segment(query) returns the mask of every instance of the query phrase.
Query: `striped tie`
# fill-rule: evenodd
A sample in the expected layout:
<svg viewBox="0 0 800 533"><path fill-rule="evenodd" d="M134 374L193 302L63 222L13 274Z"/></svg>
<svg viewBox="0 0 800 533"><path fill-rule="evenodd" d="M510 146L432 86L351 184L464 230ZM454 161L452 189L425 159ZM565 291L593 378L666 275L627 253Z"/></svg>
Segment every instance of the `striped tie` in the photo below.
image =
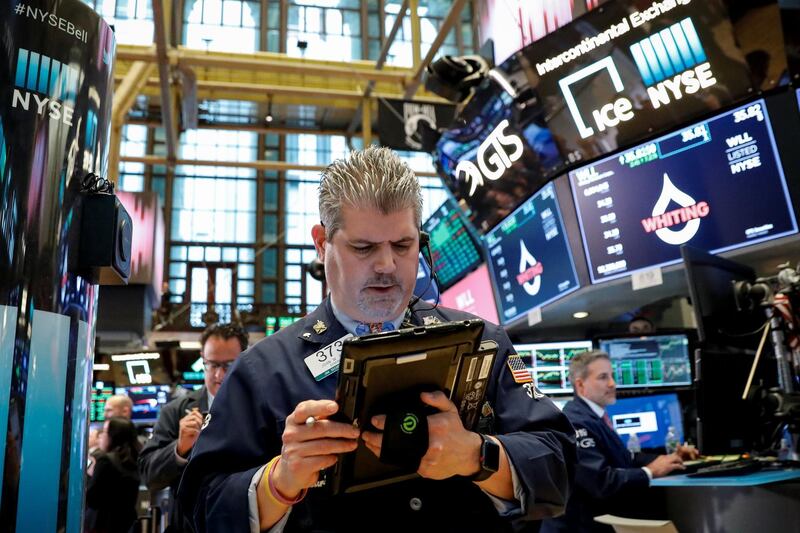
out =
<svg viewBox="0 0 800 533"><path fill-rule="evenodd" d="M371 333L376 333L384 331L393 331L395 328L394 324L390 322L365 323L359 322L355 329L355 333L359 336Z"/></svg>

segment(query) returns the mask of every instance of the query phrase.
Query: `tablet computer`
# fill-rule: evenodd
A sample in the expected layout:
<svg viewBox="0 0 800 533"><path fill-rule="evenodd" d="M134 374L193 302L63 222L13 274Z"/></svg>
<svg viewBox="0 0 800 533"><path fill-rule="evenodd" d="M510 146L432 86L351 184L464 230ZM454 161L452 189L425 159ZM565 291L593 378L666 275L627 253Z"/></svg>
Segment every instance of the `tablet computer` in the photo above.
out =
<svg viewBox="0 0 800 533"><path fill-rule="evenodd" d="M372 334L346 340L343 344L340 362L336 400L339 405L338 419L366 430L374 430L370 422L371 417L377 414L385 414L402 398L407 398L424 391L440 390L452 398L463 357L477 351L485 323L481 320L466 320ZM416 477L416 470L382 462L359 440L358 448L353 452L342 455L332 471L330 487L334 494L354 492Z"/></svg>

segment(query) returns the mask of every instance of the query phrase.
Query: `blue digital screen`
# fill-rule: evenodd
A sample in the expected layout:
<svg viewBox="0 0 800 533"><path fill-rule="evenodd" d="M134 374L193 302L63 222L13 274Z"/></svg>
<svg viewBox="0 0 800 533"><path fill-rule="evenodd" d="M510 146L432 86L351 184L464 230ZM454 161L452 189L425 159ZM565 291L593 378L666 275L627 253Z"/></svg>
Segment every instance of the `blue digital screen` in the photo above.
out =
<svg viewBox="0 0 800 533"><path fill-rule="evenodd" d="M675 393L666 394L621 398L614 404L607 406L607 411L617 432L625 443L630 434L636 433L642 448L653 448L664 447L667 433L670 426L674 427L679 442L684 443L683 422L680 403Z"/></svg>
<svg viewBox="0 0 800 533"><path fill-rule="evenodd" d="M485 241L488 252L488 264L500 315L500 321L504 324L510 323L536 307L545 305L579 288L578 279L559 208L554 185L549 183L524 203L485 236Z"/></svg>
<svg viewBox="0 0 800 533"><path fill-rule="evenodd" d="M686 244L717 253L796 233L797 224L764 101L758 100L751 103L607 158L569 173L592 283L596 283L628 275L638 270L680 262L680 245Z"/></svg>
<svg viewBox="0 0 800 533"><path fill-rule="evenodd" d="M131 420L136 421L155 421L157 418L162 406L168 402L171 389L168 385L152 385L148 386L143 386L121 387L115 389L115 393L127 395L131 399L133 404Z"/></svg>

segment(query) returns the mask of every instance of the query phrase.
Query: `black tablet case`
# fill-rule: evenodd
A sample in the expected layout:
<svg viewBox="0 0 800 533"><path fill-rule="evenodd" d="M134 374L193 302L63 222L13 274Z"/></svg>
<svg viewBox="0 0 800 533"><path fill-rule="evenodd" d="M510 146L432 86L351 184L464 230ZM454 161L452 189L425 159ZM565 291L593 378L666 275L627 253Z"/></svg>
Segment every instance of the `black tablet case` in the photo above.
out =
<svg viewBox="0 0 800 533"><path fill-rule="evenodd" d="M373 429L369 421L372 415L385 413L386 407L394 398L410 391L442 390L451 398L464 356L477 352L484 325L482 320L467 320L373 334L346 340L343 345L336 398L340 408L337 418L341 421L354 424L363 429ZM342 455L329 476L332 493L354 492L416 477L416 472L398 466L382 463L361 441L354 452Z"/></svg>

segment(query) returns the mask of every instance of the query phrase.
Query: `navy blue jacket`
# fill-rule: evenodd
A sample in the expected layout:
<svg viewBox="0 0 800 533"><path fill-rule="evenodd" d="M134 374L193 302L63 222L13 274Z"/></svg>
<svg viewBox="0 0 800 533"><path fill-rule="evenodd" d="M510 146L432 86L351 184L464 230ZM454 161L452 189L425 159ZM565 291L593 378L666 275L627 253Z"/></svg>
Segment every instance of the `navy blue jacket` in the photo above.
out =
<svg viewBox="0 0 800 533"><path fill-rule="evenodd" d="M640 453L633 458L616 432L609 428L603 420L595 414L584 400L577 396L565 405L564 411L575 429L578 448L578 464L576 470L575 489L568 502L565 515L544 521L540 532L547 533L560 531L569 532L601 532L611 531L610 527L595 523L592 517L608 513L626 515L625 509L634 502L634 493L649 486L648 475L640 468L655 459L655 455Z"/></svg>
<svg viewBox="0 0 800 533"><path fill-rule="evenodd" d="M258 343L237 359L213 403L210 420L197 441L180 485L180 496L186 510L193 509L197 531L249 532L247 491L256 470L281 451L281 437L287 417L301 400L334 398L337 381L335 374L316 383L303 358L347 334L333 315L327 299L316 310L303 319ZM420 478L333 498L323 489L311 489L305 500L293 507L285 531L510 531L510 519L501 518L489 499L474 483L456 477L439 481ZM565 416L547 398L533 399L524 387L514 382L505 360L514 350L504 330L487 322L482 338L495 340L500 346L486 394L494 412L494 428L519 476L524 492L521 519L536 520L562 512L570 490L575 458L574 432ZM421 303L411 315L411 323L421 325L425 316L434 316L443 322L475 318L463 312L440 308L431 310ZM328 326L320 335L312 327L319 320Z"/></svg>

